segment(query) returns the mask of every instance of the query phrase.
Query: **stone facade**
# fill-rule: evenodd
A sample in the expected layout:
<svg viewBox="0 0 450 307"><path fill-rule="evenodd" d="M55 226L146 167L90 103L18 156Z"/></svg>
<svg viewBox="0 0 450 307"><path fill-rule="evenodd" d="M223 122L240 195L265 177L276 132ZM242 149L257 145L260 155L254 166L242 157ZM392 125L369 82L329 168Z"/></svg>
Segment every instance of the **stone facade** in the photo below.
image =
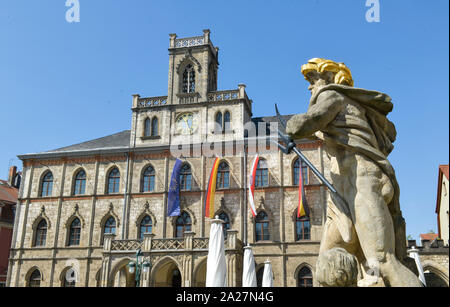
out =
<svg viewBox="0 0 450 307"><path fill-rule="evenodd" d="M30 286L36 269L40 274L40 286L67 286L66 274L71 267L77 272L76 286L133 286L135 276L128 273L126 265L134 259L136 251L140 249L151 266L150 271L141 275L141 286L171 286L174 282L174 271L179 270L182 286L203 286L206 278L206 261L210 223L205 216L204 204L208 181L214 158L205 154L209 148L196 149L196 145L214 142L221 145L234 140L235 144L244 139L244 131L247 121L269 123L269 118L252 118L252 102L245 93L245 85L238 85L237 90L217 91L218 48L213 46L209 31L205 30L202 36L178 40L175 34L170 35L169 62L169 95L147 98L133 95L131 131L125 131L112 136L48 152L19 156L23 161L23 183L20 191L8 275L8 286ZM298 187L294 183L293 166L296 158L294 154L286 155L277 150L261 152L260 156L268 162L268 185L254 190L257 212L264 211L269 217L269 240L256 241L255 222L245 202L244 169L250 169L253 155L249 152L246 158L242 147L235 146L231 152L219 149L221 159L229 165L229 188L216 190L216 213L226 213L230 221L230 229L227 233L226 252L228 271L228 286L241 286L244 233L247 224L248 243L253 246L257 270L261 269L266 259L271 260L274 273L274 285L280 287L299 285L298 274L305 267L309 269L315 286L315 265L319 250L328 192L309 169L305 188L310 214L310 239L297 241L296 236L296 213L298 201ZM188 138L192 143L193 156L181 158L192 168L192 189L180 193L181 209L189 214L193 227L180 238L175 238L176 218L166 216L170 178L176 159L170 149L178 137L182 141ZM319 140L298 140L299 147L315 166L329 178L328 161ZM215 133L213 124L218 112L231 114L231 129L225 133ZM195 92L183 93L183 73L189 64L195 69ZM188 112L198 124L189 135L180 133L177 119ZM150 192L142 192L142 175L149 165L154 168L154 189ZM108 193L108 177L114 168L118 169L120 177L118 193ZM76 177L81 169L86 175L86 187L82 196L75 193ZM74 220L80 220L80 239L77 245L70 244L71 225ZM146 215L152 219L152 233L140 237L140 224ZM51 195L42 196L44 178L50 170L53 177ZM149 136L145 127L147 120L158 120L158 133ZM45 244L36 244L40 225L43 220L47 226ZM105 224L111 216L115 222L115 234L105 234Z"/></svg>
<svg viewBox="0 0 450 307"><path fill-rule="evenodd" d="M443 240L437 239L432 241L426 240L421 240L421 246L417 246L415 240L408 240L408 248L417 248L419 252L420 261L424 271L426 282L428 287L449 287L449 247L445 244Z"/></svg>

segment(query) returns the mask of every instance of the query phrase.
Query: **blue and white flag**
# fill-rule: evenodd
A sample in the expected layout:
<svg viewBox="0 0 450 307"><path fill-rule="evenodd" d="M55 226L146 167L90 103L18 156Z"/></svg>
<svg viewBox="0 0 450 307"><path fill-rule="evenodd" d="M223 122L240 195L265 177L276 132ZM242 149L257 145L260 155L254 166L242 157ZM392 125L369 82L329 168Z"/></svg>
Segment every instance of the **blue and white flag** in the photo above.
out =
<svg viewBox="0 0 450 307"><path fill-rule="evenodd" d="M168 211L167 212L169 217L178 216L180 216L180 199L179 195L180 189L180 173L182 165L183 164L181 160L177 159L174 166L171 179L168 195L168 208L167 206Z"/></svg>

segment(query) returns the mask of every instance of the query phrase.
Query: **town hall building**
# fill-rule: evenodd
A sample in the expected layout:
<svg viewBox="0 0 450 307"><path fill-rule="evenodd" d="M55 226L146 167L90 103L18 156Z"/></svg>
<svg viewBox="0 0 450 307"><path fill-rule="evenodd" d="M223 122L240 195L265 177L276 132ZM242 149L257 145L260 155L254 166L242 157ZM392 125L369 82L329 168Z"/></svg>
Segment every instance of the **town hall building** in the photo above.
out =
<svg viewBox="0 0 450 307"><path fill-rule="evenodd" d="M205 287L210 219L205 217L205 200L209 176L216 157L204 154L202 144L213 142L222 146L215 198L215 215L224 221L228 286L242 286L243 248L247 242L253 248L259 284L262 277L264 262L270 259L274 273L274 287L318 286L314 276L324 221L326 204L329 200L328 191L308 168L300 162L295 154L286 155L277 149L260 152L254 196L257 214L254 218L246 201L246 181L255 154L236 144L250 140L245 126L252 122L258 129L257 138L266 135L262 128L277 120L273 117L254 117L252 111L259 103L247 97L245 84L238 84L235 89L221 90L217 88L219 61L219 49L213 45L208 29L201 36L185 38L170 34L169 52L168 91L167 95L146 98L133 94L131 109L131 129L98 139L46 152L18 156L23 162L23 178L17 206L7 282L7 286L98 287L136 286L136 272L130 273L127 265L136 259L136 252L140 250L149 267L140 277L140 287L180 286L191 287ZM297 140L298 146L319 171L329 178L328 163L321 141L317 140ZM168 194L172 172L177 158L183 161L180 176L180 191L181 214L175 217L167 217ZM302 172L309 216L297 218L299 172ZM180 147L172 145L180 140L193 140L187 153L175 158L174 153ZM233 144L231 151L225 149L225 144Z"/></svg>

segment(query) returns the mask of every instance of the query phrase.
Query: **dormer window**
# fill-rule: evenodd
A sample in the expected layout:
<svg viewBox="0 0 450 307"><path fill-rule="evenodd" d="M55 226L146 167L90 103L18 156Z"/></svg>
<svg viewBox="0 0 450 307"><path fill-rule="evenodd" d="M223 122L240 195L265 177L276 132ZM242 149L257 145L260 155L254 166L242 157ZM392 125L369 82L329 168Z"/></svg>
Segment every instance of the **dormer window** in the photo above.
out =
<svg viewBox="0 0 450 307"><path fill-rule="evenodd" d="M183 73L183 77L182 92L185 93L194 93L195 91L195 72L194 67L190 64L188 65L187 65Z"/></svg>

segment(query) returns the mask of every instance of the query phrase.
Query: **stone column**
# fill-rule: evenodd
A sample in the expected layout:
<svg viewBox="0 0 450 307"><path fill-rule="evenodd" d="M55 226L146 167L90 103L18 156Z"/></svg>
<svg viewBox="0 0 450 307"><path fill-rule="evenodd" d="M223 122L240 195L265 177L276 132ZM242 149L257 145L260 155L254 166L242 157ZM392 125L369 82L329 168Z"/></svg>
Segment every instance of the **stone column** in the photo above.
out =
<svg viewBox="0 0 450 307"><path fill-rule="evenodd" d="M240 84L238 85L239 93L239 99L244 99L245 97L245 91L246 85L244 84Z"/></svg>
<svg viewBox="0 0 450 307"><path fill-rule="evenodd" d="M106 234L104 235L103 256L102 264L101 283L101 287L108 287L109 285L109 280L111 261L111 248L112 242L115 238L115 234Z"/></svg>
<svg viewBox="0 0 450 307"><path fill-rule="evenodd" d="M186 287L190 287L192 286L193 274L193 253L191 252L187 252L184 256L183 262L183 266L182 270L184 279L183 280L183 286ZM195 232L190 231L184 233L184 238L185 250L188 251L192 251L194 247L193 245L193 241L195 236Z"/></svg>
<svg viewBox="0 0 450 307"><path fill-rule="evenodd" d="M142 248L142 252L150 252L151 250L152 241L155 236L154 234L150 233L144 233L144 236Z"/></svg>

